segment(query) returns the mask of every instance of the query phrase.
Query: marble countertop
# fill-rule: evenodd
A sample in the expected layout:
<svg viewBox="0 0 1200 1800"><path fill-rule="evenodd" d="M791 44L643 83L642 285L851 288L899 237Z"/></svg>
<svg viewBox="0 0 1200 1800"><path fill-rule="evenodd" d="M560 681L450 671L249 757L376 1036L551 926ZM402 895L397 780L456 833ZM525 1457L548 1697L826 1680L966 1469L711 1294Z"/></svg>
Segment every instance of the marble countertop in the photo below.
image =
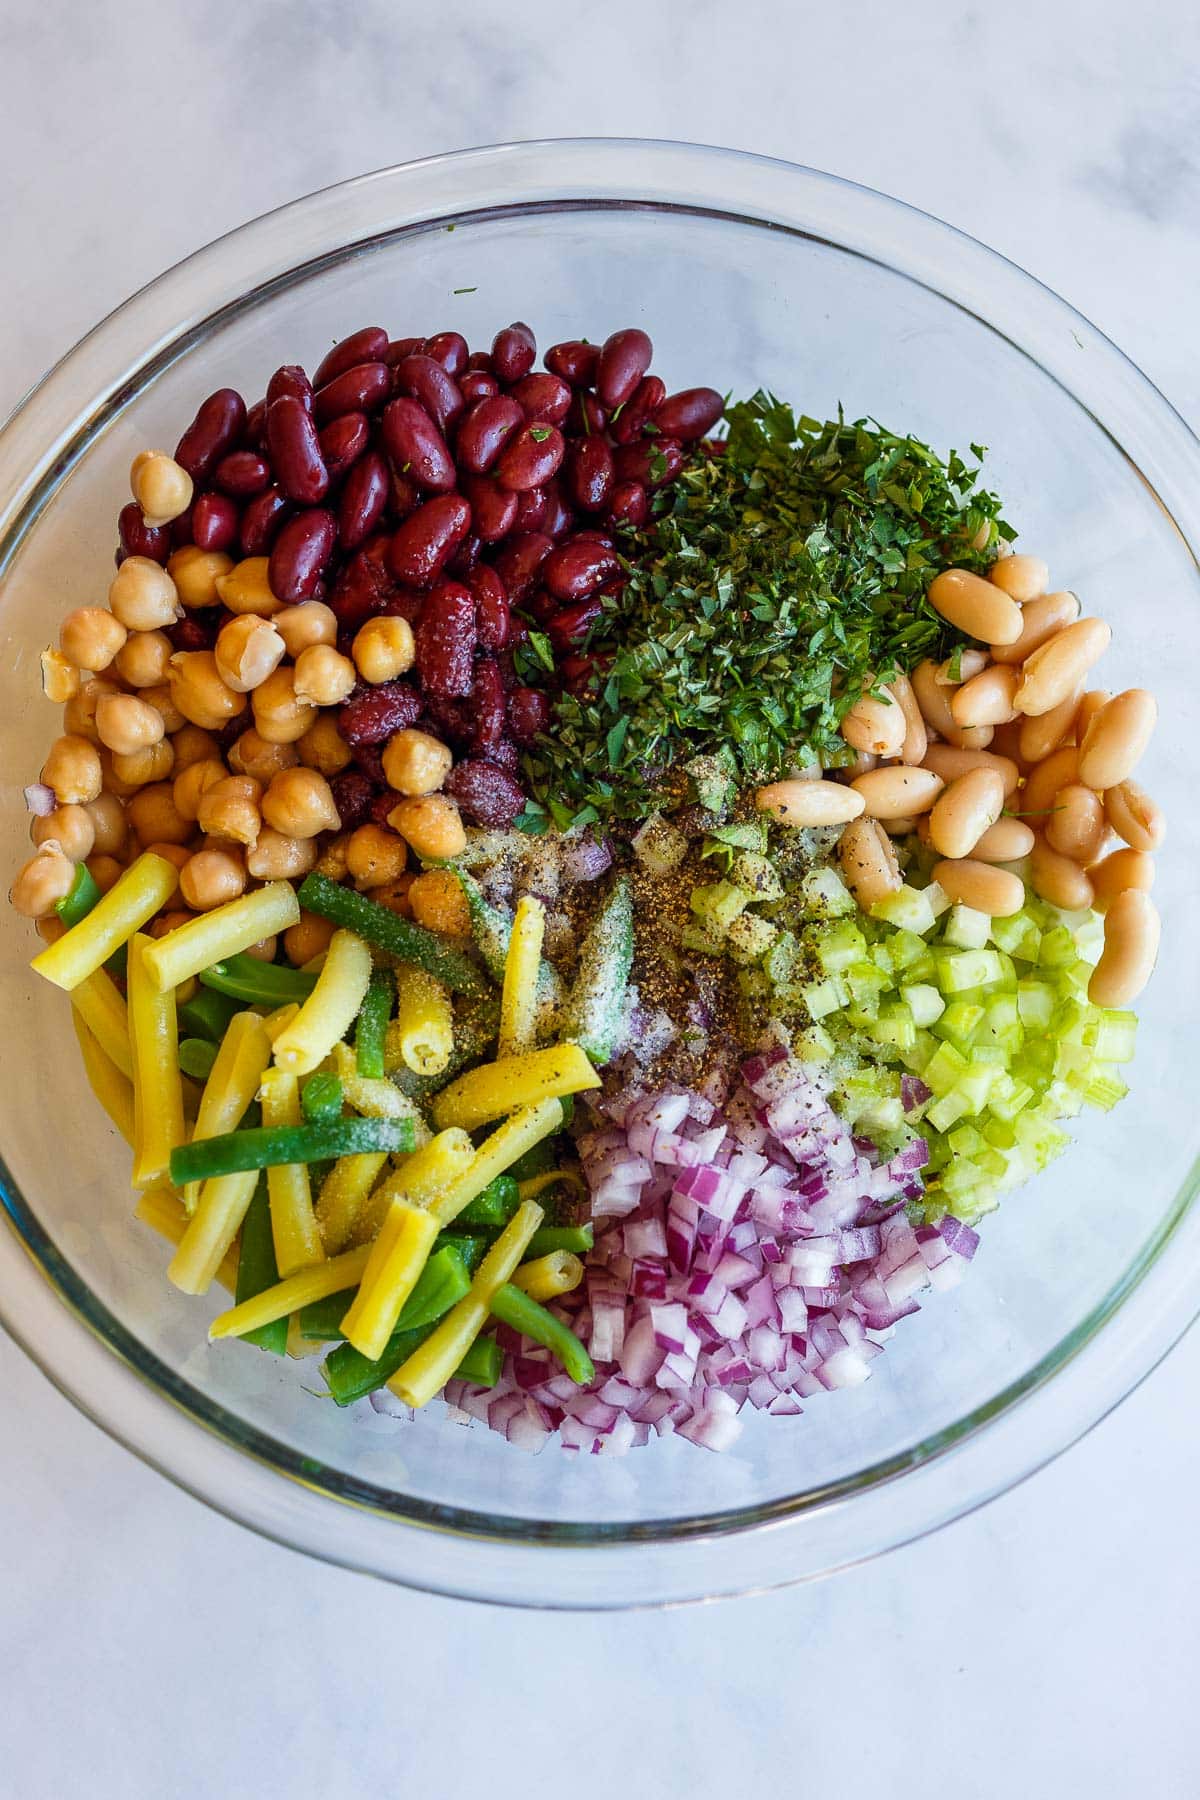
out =
<svg viewBox="0 0 1200 1800"><path fill-rule="evenodd" d="M1057 1464L984 1511L885 1560L806 1589L716 1606L626 1617L520 1615L409 1594L303 1560L226 1523L148 1472L67 1406L7 1339L0 1338L0 1414L7 1453L0 1495L3 1785L15 1800L51 1800L86 1789L97 1800L238 1800L270 1788L326 1795L487 1787L498 1800L547 1793L730 1796L761 1782L868 1796L1193 1796L1200 1786L1190 1689L1200 1641L1194 1584L1200 1342L1194 1333L1115 1415ZM0 15L5 329L0 342L0 411L108 307L197 245L278 202L381 164L495 139L589 133L706 139L808 162L898 194L985 239L1060 290L1128 350L1194 423L1200 421L1194 299L1200 286L1200 21L1174 0L1146 0L1134 16L1117 0L1012 0L1003 8L864 0L841 9L758 0L612 0L599 15L540 1L448 0L436 13L401 0L183 5L182 0L129 0L118 10L50 0Z"/></svg>

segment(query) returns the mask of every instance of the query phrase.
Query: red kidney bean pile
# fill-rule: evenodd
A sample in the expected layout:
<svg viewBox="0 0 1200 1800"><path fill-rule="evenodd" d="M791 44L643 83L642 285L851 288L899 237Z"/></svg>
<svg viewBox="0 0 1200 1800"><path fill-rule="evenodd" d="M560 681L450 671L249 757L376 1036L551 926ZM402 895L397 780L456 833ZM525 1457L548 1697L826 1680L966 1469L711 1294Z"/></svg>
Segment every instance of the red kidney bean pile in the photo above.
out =
<svg viewBox="0 0 1200 1800"><path fill-rule="evenodd" d="M121 511L119 560L137 554L164 564L181 545L243 557L269 556L269 588L284 603L322 598L338 616L338 647L348 655L356 631L373 615L401 615L413 626L417 656L410 674L382 685L359 684L340 707L339 728L355 764L333 784L344 827L352 827L389 802L380 755L393 732L416 724L449 745L456 759L444 786L468 819L485 826L507 826L524 808L519 751L550 723L551 700L516 677L511 653L533 627L546 633L566 682L586 672L581 650L606 594L620 588L631 532L650 518L652 492L673 482L723 412L720 394L702 386L671 395L650 372L652 340L637 327L617 330L600 345L581 340L551 346L537 371L534 333L516 321L498 332L489 351L472 351L458 331L393 340L381 326L366 326L335 344L310 376L296 364L278 368L255 405L227 387L206 398L174 453L195 484L192 505L168 526L149 526L135 503ZM214 606L190 612L169 633L177 650L210 648L230 614Z"/></svg>

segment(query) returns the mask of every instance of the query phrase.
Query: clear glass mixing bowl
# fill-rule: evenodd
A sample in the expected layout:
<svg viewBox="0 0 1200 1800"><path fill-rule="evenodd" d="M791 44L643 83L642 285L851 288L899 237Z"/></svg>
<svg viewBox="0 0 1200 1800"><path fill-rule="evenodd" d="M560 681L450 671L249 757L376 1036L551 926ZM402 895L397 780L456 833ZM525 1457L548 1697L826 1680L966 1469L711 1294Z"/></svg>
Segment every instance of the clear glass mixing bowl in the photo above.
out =
<svg viewBox="0 0 1200 1800"><path fill-rule="evenodd" d="M0 1230L0 1318L59 1387L113 1435L192 1493L265 1534L331 1560L432 1590L520 1604L619 1606L715 1595L813 1577L930 1530L1004 1489L1074 1441L1138 1382L1186 1326L1194 1310L1199 1238L1193 1054L1199 937L1183 931L1199 835L1186 746L1200 660L1200 447L1164 399L1098 331L1035 281L975 242L897 202L818 173L732 152L681 145L607 141L508 145L391 169L310 197L243 228L161 277L96 329L37 388L0 436L0 633L3 639L2 865L13 869L28 851L21 785L35 774L56 722L39 693L37 654L68 607L103 598L130 457L145 444L172 444L203 393L229 382L253 398L280 361L315 362L338 335L377 320L399 334L456 326L478 345L514 316L530 321L541 344L640 323L652 333L668 387L703 382L742 393L763 384L822 417L838 406L901 426L941 448L989 444L989 474L1030 545L1116 629L1103 680L1156 687L1164 708L1144 778L1172 819L1158 887L1165 924L1162 966L1146 996L1131 1098L1113 1113L1080 1121L1075 1150L988 1221L969 1281L902 1325L866 1387L813 1399L800 1420L751 1419L734 1452L719 1458L669 1439L620 1460L517 1453L494 1435L423 1416L412 1426L343 1414L311 1393L312 1376L242 1345L206 1346L209 1303L184 1299L164 1282L165 1246L131 1218L127 1157L85 1088L64 1000L29 974L32 931L0 909L0 1139L8 1229Z"/></svg>

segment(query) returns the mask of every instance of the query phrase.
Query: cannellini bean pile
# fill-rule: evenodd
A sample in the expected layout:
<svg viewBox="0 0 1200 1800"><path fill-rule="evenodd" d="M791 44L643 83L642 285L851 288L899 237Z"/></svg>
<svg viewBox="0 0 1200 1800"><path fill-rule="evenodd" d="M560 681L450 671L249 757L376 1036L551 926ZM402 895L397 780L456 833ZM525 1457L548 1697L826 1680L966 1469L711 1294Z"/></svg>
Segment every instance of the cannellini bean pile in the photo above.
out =
<svg viewBox="0 0 1200 1800"><path fill-rule="evenodd" d="M103 893L141 850L152 850L178 866L181 909L163 914L151 928L157 935L268 880L302 877L313 869L354 883L397 911L441 931L466 929L461 890L444 871L409 872L407 854L441 860L462 851L466 836L457 805L440 791L453 759L443 742L415 728L395 733L381 759L388 786L368 822L344 832L335 793L354 753L338 731L336 709L357 685L391 682L414 663L414 633L402 617L374 617L359 628L347 656L338 651L336 614L319 600L285 606L270 589L266 556L234 560L190 545L176 551L165 566L137 554L122 560L104 606L80 606L61 622L59 645L42 652L43 688L63 709L64 733L52 746L31 795L35 855L18 873L9 896L15 909L54 930L53 907L69 893L78 863L84 862ZM184 512L192 499L192 479L171 456L147 450L132 463L131 490L147 525L163 526ZM231 612L211 650L175 650L168 632L188 611L219 602ZM284 942L290 960L301 964L325 948L333 927L306 913ZM257 948L265 958L276 954L273 939Z"/></svg>
<svg viewBox="0 0 1200 1800"><path fill-rule="evenodd" d="M1040 898L1067 911L1093 907L1104 914L1104 947L1091 979L1088 998L1102 1007L1125 1006L1141 992L1155 964L1161 925L1149 892L1166 823L1155 803L1131 778L1156 726L1154 695L1137 687L1114 695L1085 685L1112 637L1104 620L1080 616L1079 601L1070 591L1050 592L1047 566L1036 556L1015 554L999 558L986 579L962 568L944 571L931 582L928 599L941 617L989 648L966 648L945 664L925 662L878 693L864 693L847 712L840 731L857 761L826 779L819 766L758 790L757 806L793 827L844 825L838 859L859 904L868 909L902 884L893 840L914 833L940 857L932 872L951 900L994 916L1008 916L1025 902L1025 879Z"/></svg>

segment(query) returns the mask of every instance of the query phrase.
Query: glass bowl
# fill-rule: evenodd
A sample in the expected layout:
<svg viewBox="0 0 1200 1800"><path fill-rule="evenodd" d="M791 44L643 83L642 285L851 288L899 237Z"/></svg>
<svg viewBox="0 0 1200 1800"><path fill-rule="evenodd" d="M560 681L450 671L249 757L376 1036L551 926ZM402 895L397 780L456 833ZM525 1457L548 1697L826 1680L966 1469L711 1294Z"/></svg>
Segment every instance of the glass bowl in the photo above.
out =
<svg viewBox="0 0 1200 1800"><path fill-rule="evenodd" d="M1200 867L1186 740L1200 658L1200 447L1164 399L1100 333L1042 286L984 247L910 208L826 175L738 153L683 145L599 140L482 149L385 171L312 196L241 229L159 278L98 327L34 391L0 437L0 626L4 647L2 860L13 869L28 851L22 793L56 727L39 693L37 655L67 608L104 598L130 457L142 446L173 442L203 394L229 382L253 398L280 361L315 362L335 338L368 321L399 333L457 327L478 345L515 316L531 322L542 344L637 323L651 331L668 388L700 382L741 393L765 385L813 414L873 415L946 449L989 444L988 472L1029 545L1116 630L1102 680L1156 687L1164 712L1144 777L1172 820L1158 885L1165 926L1162 965L1146 996L1131 1098L1111 1114L1080 1120L1074 1150L988 1220L969 1280L901 1326L866 1387L813 1399L799 1420L752 1417L734 1451L719 1457L669 1439L622 1459L519 1454L489 1432L450 1425L435 1406L411 1425L341 1412L313 1395L312 1365L285 1364L244 1345L206 1346L211 1303L185 1299L164 1282L165 1246L131 1217L127 1156L85 1088L64 1000L29 973L33 931L6 910L0 915L2 1197L12 1229L0 1231L0 1316L52 1380L105 1429L189 1491L266 1535L328 1559L431 1590L516 1604L611 1607L711 1596L814 1577L926 1532L1010 1486L1075 1440L1139 1381L1187 1325L1197 1302L1195 1019L1199 938L1184 936L1188 874Z"/></svg>

